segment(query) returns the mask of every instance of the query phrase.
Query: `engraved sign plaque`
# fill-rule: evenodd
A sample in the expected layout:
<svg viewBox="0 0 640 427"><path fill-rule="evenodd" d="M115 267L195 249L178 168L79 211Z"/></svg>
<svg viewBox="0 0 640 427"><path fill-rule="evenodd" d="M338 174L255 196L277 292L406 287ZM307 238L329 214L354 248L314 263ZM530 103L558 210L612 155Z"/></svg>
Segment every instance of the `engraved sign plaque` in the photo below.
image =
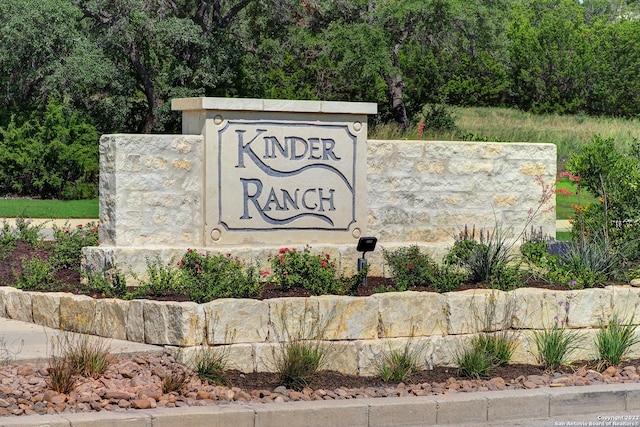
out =
<svg viewBox="0 0 640 427"><path fill-rule="evenodd" d="M210 245L250 243L341 243L353 241L365 232L366 176L366 112L375 111L375 104L329 103L317 101L290 101L283 103L268 100L226 100L215 108L194 109L183 108L183 133L192 133L200 129L205 136L206 176L205 219L206 223L205 238ZM215 98L203 98L215 107ZM357 107L364 111L354 113L344 112L351 110L359 111ZM263 101L259 106L250 103ZM294 110L287 114L287 108Z"/></svg>

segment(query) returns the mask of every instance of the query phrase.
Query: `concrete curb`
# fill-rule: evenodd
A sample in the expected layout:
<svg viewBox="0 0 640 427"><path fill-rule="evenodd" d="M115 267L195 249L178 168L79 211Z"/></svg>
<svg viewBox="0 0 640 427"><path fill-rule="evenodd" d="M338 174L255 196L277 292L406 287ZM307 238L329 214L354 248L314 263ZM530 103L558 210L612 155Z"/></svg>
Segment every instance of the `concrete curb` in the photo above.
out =
<svg viewBox="0 0 640 427"><path fill-rule="evenodd" d="M163 408L122 412L98 412L78 414L40 415L0 418L0 426L102 427L124 425L128 427L147 426L158 427L184 425L192 427L209 426L257 427L304 426L339 426L362 427L450 425L528 425L560 418L565 421L575 417L588 418L592 424L583 423L578 425L606 425L606 417L628 417L640 413L640 383L597 385L581 387L553 388L467 393L433 396L257 404L221 404L209 406L182 408ZM572 425L567 423L556 422L548 425ZM611 425L639 425L635 424L610 424Z"/></svg>

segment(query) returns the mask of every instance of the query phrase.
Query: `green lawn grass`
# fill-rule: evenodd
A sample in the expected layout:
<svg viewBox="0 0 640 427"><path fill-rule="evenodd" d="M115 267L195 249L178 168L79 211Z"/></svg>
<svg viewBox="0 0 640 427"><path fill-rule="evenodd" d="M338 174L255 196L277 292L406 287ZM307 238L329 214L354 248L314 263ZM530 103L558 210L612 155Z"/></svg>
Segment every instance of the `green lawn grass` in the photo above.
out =
<svg viewBox="0 0 640 427"><path fill-rule="evenodd" d="M0 218L22 217L27 218L98 218L98 199L65 201L57 200L25 199L17 198L0 199ZM579 203L583 205L597 200L593 196L583 190L578 198L576 183L571 181L567 178L562 178L557 185L558 189L566 189L575 195L567 196L556 193L556 219L568 219L573 216L573 205Z"/></svg>
<svg viewBox="0 0 640 427"><path fill-rule="evenodd" d="M577 184L567 178L562 178L556 185L556 189L565 189L574 195L567 196L557 193L556 196L556 219L568 219L573 216L574 212L573 205L580 205L584 206L590 203L597 203L597 199L592 195L584 190L581 190L579 195L578 193Z"/></svg>
<svg viewBox="0 0 640 427"><path fill-rule="evenodd" d="M0 218L13 218L17 217L30 218L85 218L89 219L98 218L99 210L99 203L98 199L64 201L60 200L49 200L18 198L2 198L0 201Z"/></svg>

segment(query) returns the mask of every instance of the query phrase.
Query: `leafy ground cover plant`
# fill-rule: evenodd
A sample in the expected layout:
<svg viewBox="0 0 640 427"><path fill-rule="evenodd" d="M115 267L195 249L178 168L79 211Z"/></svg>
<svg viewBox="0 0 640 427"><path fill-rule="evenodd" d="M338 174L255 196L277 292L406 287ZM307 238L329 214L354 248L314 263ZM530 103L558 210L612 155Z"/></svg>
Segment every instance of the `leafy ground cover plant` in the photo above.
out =
<svg viewBox="0 0 640 427"><path fill-rule="evenodd" d="M183 286L191 300L200 303L208 302L215 298L239 298L254 297L260 295L262 287L255 266L247 265L243 260L229 254L213 254L208 252L203 253L190 249L183 256L178 264L182 274Z"/></svg>
<svg viewBox="0 0 640 427"><path fill-rule="evenodd" d="M328 253L320 254L313 254L307 245L302 251L292 248L280 248L278 255L270 257L270 264L272 269L270 279L284 289L287 290L297 286L307 289L315 295L332 294L341 294L346 292L344 279L338 273L336 264Z"/></svg>
<svg viewBox="0 0 640 427"><path fill-rule="evenodd" d="M636 332L638 326L634 324L634 315L625 323L619 318L617 313L614 314L606 324L602 324L596 335L596 346L598 353L598 360L601 367L618 366L626 357L629 353L632 346L640 342L640 338Z"/></svg>
<svg viewBox="0 0 640 427"><path fill-rule="evenodd" d="M391 271L391 275L394 284L390 287L376 289L380 292L397 291L404 291L412 289L419 286L432 286L439 292L445 292L453 290L461 284L465 279L467 274L456 266L447 264L441 265L437 264L429 255L422 253L417 245L413 245L406 247L402 247L392 251L383 249L383 256Z"/></svg>

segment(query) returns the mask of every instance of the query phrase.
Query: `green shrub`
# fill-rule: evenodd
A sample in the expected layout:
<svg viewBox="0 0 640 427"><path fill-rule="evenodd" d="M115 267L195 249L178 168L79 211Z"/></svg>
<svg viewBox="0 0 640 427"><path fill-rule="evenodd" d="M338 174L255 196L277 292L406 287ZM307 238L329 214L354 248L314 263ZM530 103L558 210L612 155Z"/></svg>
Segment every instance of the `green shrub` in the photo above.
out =
<svg viewBox="0 0 640 427"><path fill-rule="evenodd" d="M80 265L82 250L83 247L98 245L98 225L94 222L90 222L84 225L80 224L72 229L67 222L63 227L53 226L54 238L52 261L58 268L68 268L79 269Z"/></svg>
<svg viewBox="0 0 640 427"><path fill-rule="evenodd" d="M343 294L345 290L345 279L338 275L337 266L328 253L320 254L312 254L308 245L301 252L294 248L280 248L278 255L270 257L270 263L272 270L271 280L286 290L296 287L302 287L310 291L315 295L336 294Z"/></svg>
<svg viewBox="0 0 640 427"><path fill-rule="evenodd" d="M433 103L424 105L421 112L418 115L418 119L422 124L423 128L433 131L452 131L457 129L455 122L455 116L451 107L443 102L441 103Z"/></svg>
<svg viewBox="0 0 640 427"><path fill-rule="evenodd" d="M248 265L237 257L221 254L202 253L189 249L178 263L182 276L185 291L191 300L198 303L205 303L217 298L244 298L260 296L262 290L262 286L257 277L255 266Z"/></svg>
<svg viewBox="0 0 640 427"><path fill-rule="evenodd" d="M547 255L548 243L547 241L524 241L520 247L520 251L525 260L535 266L543 266L545 259Z"/></svg>
<svg viewBox="0 0 640 427"><path fill-rule="evenodd" d="M158 258L153 260L147 259L146 278L140 281L139 287L135 291L135 295L165 295L171 293L189 293L188 287L191 282L190 277L183 269L176 268L174 265L166 265Z"/></svg>
<svg viewBox="0 0 640 427"><path fill-rule="evenodd" d="M60 103L50 102L44 111L36 110L25 120L20 120L13 117L6 128L0 128L0 194L15 194L21 196L64 199L93 198L97 196L97 188L99 168L98 161L98 143L99 135L95 128L77 114L69 111Z"/></svg>
<svg viewBox="0 0 640 427"><path fill-rule="evenodd" d="M130 299L133 297L132 293L128 290L125 276L115 264L109 264L101 271L97 272L88 271L84 275L87 281L87 289L92 292L106 296L111 298Z"/></svg>
<svg viewBox="0 0 640 427"><path fill-rule="evenodd" d="M14 272L16 280L16 287L20 289L35 291L40 290L52 290L58 283L55 276L56 268L50 263L48 259L40 257L39 255L32 255L26 257L21 260L22 268L20 272Z"/></svg>
<svg viewBox="0 0 640 427"><path fill-rule="evenodd" d="M400 248L394 251L389 251L383 248L383 256L385 261L389 266L391 270L391 276L393 280L393 290L398 291L405 291L420 286L428 286L431 280L434 276L434 272L437 271L437 265L428 255L421 253L417 244L412 246Z"/></svg>
<svg viewBox="0 0 640 427"><path fill-rule="evenodd" d="M593 237L603 235L613 249L622 244L635 243L635 256L640 256L640 191L640 143L636 142L625 153L612 138L603 138L596 134L589 143L583 146L580 153L573 153L565 168L580 177L579 185L587 190L599 199L599 203L590 204L586 208L577 210L574 219L573 232L576 242L588 241Z"/></svg>
<svg viewBox="0 0 640 427"><path fill-rule="evenodd" d="M7 220L3 218L3 223L2 228L0 231L0 261L5 260L13 251L16 245L16 240L11 227Z"/></svg>
<svg viewBox="0 0 640 427"><path fill-rule="evenodd" d="M41 231L47 223L43 222L35 225L32 220L21 216L16 219L16 225L15 230L12 231L16 242L23 242L28 244L35 248L39 247L44 240Z"/></svg>

